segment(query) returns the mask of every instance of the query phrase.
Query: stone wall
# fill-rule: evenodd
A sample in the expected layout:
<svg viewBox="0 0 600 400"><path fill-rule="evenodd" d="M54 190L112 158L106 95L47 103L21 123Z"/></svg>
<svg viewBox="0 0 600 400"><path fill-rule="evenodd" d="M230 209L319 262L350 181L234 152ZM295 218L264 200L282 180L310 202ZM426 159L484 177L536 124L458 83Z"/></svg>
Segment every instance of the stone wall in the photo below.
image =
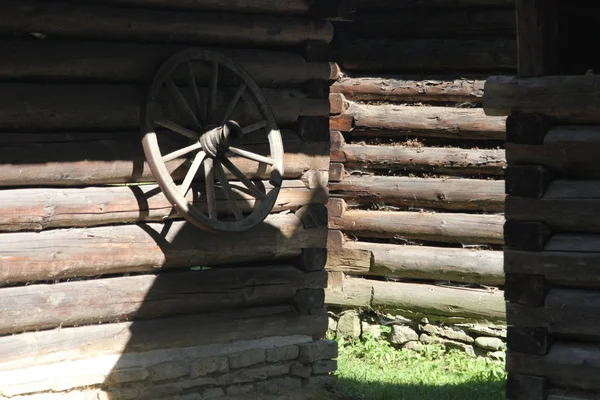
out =
<svg viewBox="0 0 600 400"><path fill-rule="evenodd" d="M370 312L361 312L357 310L348 310L337 313L330 312L328 337L364 338L368 335L375 338L384 338L397 347L420 351L424 344L440 343L447 349L459 349L473 356L484 356L503 359L506 346L506 326L481 323L445 323L433 322L426 318L418 320L407 318L401 315L377 314Z"/></svg>

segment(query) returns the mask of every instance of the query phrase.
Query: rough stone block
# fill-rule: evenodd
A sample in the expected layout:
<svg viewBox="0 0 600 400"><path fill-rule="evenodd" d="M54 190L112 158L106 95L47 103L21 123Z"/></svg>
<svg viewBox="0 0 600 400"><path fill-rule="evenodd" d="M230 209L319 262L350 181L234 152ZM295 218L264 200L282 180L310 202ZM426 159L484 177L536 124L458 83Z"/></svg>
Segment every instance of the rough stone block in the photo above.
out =
<svg viewBox="0 0 600 400"><path fill-rule="evenodd" d="M299 347L294 345L291 346L279 347L268 349L266 351L266 362L277 362L297 359L299 355Z"/></svg>
<svg viewBox="0 0 600 400"><path fill-rule="evenodd" d="M337 322L334 318L330 317L328 319L328 330L333 331L331 332L335 332L337 331L337 327L338 323Z"/></svg>
<svg viewBox="0 0 600 400"><path fill-rule="evenodd" d="M142 367L134 367L132 368L116 369L112 371L107 379L108 382L121 383L127 383L141 381L149 377L149 373L147 369Z"/></svg>
<svg viewBox="0 0 600 400"><path fill-rule="evenodd" d="M319 340L312 342L299 345L299 351L298 360L303 363L312 363L320 360L338 358L338 351L337 342L333 340Z"/></svg>
<svg viewBox="0 0 600 400"><path fill-rule="evenodd" d="M284 363L280 363L282 364L270 364L265 367L267 372L267 376L269 377L273 377L277 376L286 375L290 373L290 364Z"/></svg>
<svg viewBox="0 0 600 400"><path fill-rule="evenodd" d="M485 326L487 325L469 324L465 324L463 325L459 325L459 327L464 328L468 332L481 336L497 337L506 339L507 335L507 330L505 326L497 326L493 325Z"/></svg>
<svg viewBox="0 0 600 400"><path fill-rule="evenodd" d="M261 381L262 380L266 380L268 376L268 372L265 364L257 367L241 369L231 372L229 374L221 376L217 379L219 385L225 385L238 384Z"/></svg>
<svg viewBox="0 0 600 400"><path fill-rule="evenodd" d="M216 357L211 357L194 360L191 364L190 369L190 374L192 379L214 373L220 373L229 371L229 360L227 356L220 356Z"/></svg>
<svg viewBox="0 0 600 400"><path fill-rule="evenodd" d="M266 354L264 349L251 349L246 351L229 355L229 365L231 369L237 369L259 364L265 362L266 358Z"/></svg>
<svg viewBox="0 0 600 400"><path fill-rule="evenodd" d="M443 340L442 342L446 348L447 349L453 349L460 350L464 352L468 355L473 357L476 355L473 346L471 345L460 342L448 340Z"/></svg>
<svg viewBox="0 0 600 400"><path fill-rule="evenodd" d="M212 386L217 384L216 378L206 377L185 380L157 385L144 385L139 387L141 392L139 398L146 399L157 398L162 399L166 397L176 395L186 391L188 391L200 389L206 386Z"/></svg>
<svg viewBox="0 0 600 400"><path fill-rule="evenodd" d="M356 338L360 337L361 331L361 322L360 317L358 311L354 310L350 310L340 314L337 325L337 331L336 333L338 337L343 337Z"/></svg>
<svg viewBox="0 0 600 400"><path fill-rule="evenodd" d="M181 361L169 361L155 365L148 368L151 380L155 382L159 382L176 379L188 375L189 371L189 366L187 362Z"/></svg>
<svg viewBox="0 0 600 400"><path fill-rule="evenodd" d="M254 391L254 386L251 384L244 384L240 385L233 385L226 388L226 391L227 395L238 395L248 393Z"/></svg>
<svg viewBox="0 0 600 400"><path fill-rule="evenodd" d="M490 337L479 337L475 339L475 345L480 348L493 351L497 351L505 348L506 346L504 342L500 338Z"/></svg>
<svg viewBox="0 0 600 400"><path fill-rule="evenodd" d="M455 329L451 328L440 328L438 334L443 337L450 339L459 341L471 344L475 341L472 337L463 331L456 328Z"/></svg>
<svg viewBox="0 0 600 400"><path fill-rule="evenodd" d="M422 331L429 334L433 334L437 335L439 331L438 327L435 326L430 324L427 324L423 326L420 326L421 331Z"/></svg>
<svg viewBox="0 0 600 400"><path fill-rule="evenodd" d="M225 394L222 388L210 388L203 391L202 391L201 395L202 399L208 399L220 397L224 396Z"/></svg>
<svg viewBox="0 0 600 400"><path fill-rule="evenodd" d="M290 374L293 376L303 378L307 378L311 376L312 372L312 364L307 364L295 363L291 365L290 370Z"/></svg>
<svg viewBox="0 0 600 400"><path fill-rule="evenodd" d="M372 325L366 322L362 322L362 333L364 337L367 334L374 338L378 338L381 337L382 333L381 326L379 325Z"/></svg>
<svg viewBox="0 0 600 400"><path fill-rule="evenodd" d="M257 390L262 392L273 393L279 393L291 390L298 389L302 388L302 381L300 378L286 377L279 377L277 378L270 379L267 381L261 382L256 385Z"/></svg>
<svg viewBox="0 0 600 400"><path fill-rule="evenodd" d="M337 361L335 360L322 360L314 363L312 367L312 373L316 375L321 375L336 371L337 369Z"/></svg>
<svg viewBox="0 0 600 400"><path fill-rule="evenodd" d="M419 352L423 350L423 346L417 341L411 341L404 344L403 348L408 350L415 351Z"/></svg>
<svg viewBox="0 0 600 400"><path fill-rule="evenodd" d="M419 336L413 329L407 326L399 325L394 325L393 327L391 341L392 343L401 345L410 341L418 340Z"/></svg>

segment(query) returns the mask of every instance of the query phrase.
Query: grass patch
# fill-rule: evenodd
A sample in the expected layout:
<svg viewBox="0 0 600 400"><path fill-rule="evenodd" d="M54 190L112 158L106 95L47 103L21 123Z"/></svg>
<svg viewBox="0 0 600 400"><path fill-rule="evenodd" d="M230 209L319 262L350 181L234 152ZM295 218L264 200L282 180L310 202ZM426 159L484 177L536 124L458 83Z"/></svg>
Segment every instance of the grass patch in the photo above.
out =
<svg viewBox="0 0 600 400"><path fill-rule="evenodd" d="M386 400L407 399L424 400L428 399L443 400L455 399L466 400L505 400L504 388L506 376L504 369L504 362L482 357L471 357L458 350L445 351L441 345L426 345L421 352L396 349L386 341L370 338L364 340L348 342L343 339L338 339L339 349L338 370L335 374L338 381L348 392L343 398L348 399Z"/></svg>

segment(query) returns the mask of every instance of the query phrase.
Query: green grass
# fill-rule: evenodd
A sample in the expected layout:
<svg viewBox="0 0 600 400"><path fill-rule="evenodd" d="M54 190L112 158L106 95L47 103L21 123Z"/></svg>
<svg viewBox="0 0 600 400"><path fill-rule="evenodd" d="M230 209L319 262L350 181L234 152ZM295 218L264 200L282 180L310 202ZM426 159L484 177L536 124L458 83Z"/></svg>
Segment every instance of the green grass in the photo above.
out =
<svg viewBox="0 0 600 400"><path fill-rule="evenodd" d="M386 341L369 338L361 341L347 342L342 339L338 339L340 353L338 360L337 380L347 393L341 398L348 399L387 400L406 399L425 400L429 399L442 400L456 399L465 400L505 400L504 386L506 377L504 370L504 362L481 357L470 357L456 349L446 353L441 345L429 345L424 347L422 352L396 349Z"/></svg>

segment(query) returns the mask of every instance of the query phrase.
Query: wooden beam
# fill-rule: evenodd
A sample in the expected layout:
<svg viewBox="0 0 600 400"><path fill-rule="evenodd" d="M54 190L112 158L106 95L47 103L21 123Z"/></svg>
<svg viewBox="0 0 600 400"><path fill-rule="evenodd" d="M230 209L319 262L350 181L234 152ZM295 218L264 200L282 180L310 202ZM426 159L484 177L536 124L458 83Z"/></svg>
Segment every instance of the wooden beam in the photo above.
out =
<svg viewBox="0 0 600 400"><path fill-rule="evenodd" d="M437 137L457 139L494 140L504 140L505 134L505 118L499 117L491 118L486 116L482 109L476 109L441 107L417 107L394 105L368 105L352 103L346 113L354 118L354 124L353 135L376 136L390 137L411 135L429 137Z"/></svg>
<svg viewBox="0 0 600 400"><path fill-rule="evenodd" d="M358 177L350 176L337 183L329 183L330 195L343 198L351 205L371 205L376 204L409 208L422 208L448 210L485 210L489 212L502 212L504 208L504 185L502 181L468 179L448 179L371 176Z"/></svg>
<svg viewBox="0 0 600 400"><path fill-rule="evenodd" d="M547 119L542 116L534 114L526 114L514 113L508 117L506 123L506 143L537 145L541 145L544 143L544 139L551 127Z"/></svg>
<svg viewBox="0 0 600 400"><path fill-rule="evenodd" d="M524 78L518 78L503 76L492 76L486 81L484 93L484 109L486 114L492 116L505 116L514 113L530 113L542 115L548 118L549 122L560 124L596 124L600 122L600 103L597 98L597 89L600 84L600 75L582 75L580 76L551 76Z"/></svg>
<svg viewBox="0 0 600 400"><path fill-rule="evenodd" d="M507 400L547 400L548 386L546 378L530 375L525 375L513 373L509 373L507 378L506 391Z"/></svg>
<svg viewBox="0 0 600 400"><path fill-rule="evenodd" d="M345 71L389 71L393 73L420 71L440 72L455 71L515 71L517 64L517 56L516 41L500 39L415 39L396 40L392 42L375 39L356 39L344 41L332 47L332 59L338 63Z"/></svg>
<svg viewBox="0 0 600 400"><path fill-rule="evenodd" d="M298 289L326 287L326 272L306 274L292 266L281 265L268 267L221 268L204 271L181 272L158 275L144 275L59 283L50 285L33 285L4 288L0 293L4 317L0 323L0 334L5 334L73 326L158 318L182 314L204 313L216 310L226 310L260 306L267 306L289 303L294 297Z"/></svg>
<svg viewBox="0 0 600 400"><path fill-rule="evenodd" d="M542 327L535 327L531 328L518 326L507 326L507 347L512 352L543 355L546 354L551 344L551 339L547 329ZM512 323L509 313L508 318L509 325Z"/></svg>
<svg viewBox="0 0 600 400"><path fill-rule="evenodd" d="M517 196L531 198L541 198L544 194L553 177L552 171L543 166L535 165L510 165L506 171L505 176L506 194L513 196Z"/></svg>
<svg viewBox="0 0 600 400"><path fill-rule="evenodd" d="M516 304L520 304L534 307L543 305L545 300L548 289L548 286L545 280L545 277L541 275L533 275L514 273L507 273L505 277L505 299L510 302Z"/></svg>
<svg viewBox="0 0 600 400"><path fill-rule="evenodd" d="M468 149L452 148L366 145L354 144L345 144L340 150L332 154L332 161L344 162L346 166L370 170L405 171L427 172L454 175L503 175L506 164L504 150L498 149L476 149L472 150Z"/></svg>
<svg viewBox="0 0 600 400"><path fill-rule="evenodd" d="M343 280L343 289L327 289L325 303L330 306L343 307L369 307L381 310L403 310L430 316L451 317L492 321L501 321L505 319L504 301L502 292L463 288L457 288L411 283L388 282L357 278L348 278Z"/></svg>
<svg viewBox="0 0 600 400"><path fill-rule="evenodd" d="M237 246L232 248L229 242L223 240L223 236L202 231L184 222L175 222L112 226L81 229L61 229L38 232L5 233L0 235L0 245L3 264L10 267L0 269L0 284L34 281L42 281L130 272L147 272L173 268L185 268L245 262L273 261L292 258L301 254L301 248L325 247L327 238L327 227L304 228L301 221L294 215L271 215L253 230L236 235Z"/></svg>
<svg viewBox="0 0 600 400"><path fill-rule="evenodd" d="M529 221L523 221L507 220L504 226L504 242L507 247L515 250L536 251L543 251L550 238L552 235L552 231L543 222Z"/></svg>
<svg viewBox="0 0 600 400"><path fill-rule="evenodd" d="M340 114L347 110L349 106L349 104L346 100L344 95L340 93L329 93L330 109L330 114Z"/></svg>
<svg viewBox="0 0 600 400"><path fill-rule="evenodd" d="M333 161L330 165L329 174L329 182L339 182L343 180L345 176L345 169L344 164L340 163L333 163Z"/></svg>
<svg viewBox="0 0 600 400"><path fill-rule="evenodd" d="M3 81L48 82L103 82L107 83L140 82L147 83L152 79L159 65L172 54L190 47L176 44L153 44L71 40L67 41L55 40L50 41L2 39L0 45L10 55L0 66L0 77ZM305 82L315 79L328 80L331 75L331 65L327 63L308 63L302 55L286 51L273 51L258 49L239 49L204 47L202 49L218 52L240 64L261 87L301 87ZM210 78L210 65L194 64L195 79L199 83L207 83ZM237 86L240 79L223 68L219 77L219 86ZM185 82L185 75L175 70L175 82Z"/></svg>
<svg viewBox="0 0 600 400"><path fill-rule="evenodd" d="M423 102L468 102L478 104L482 102L485 79L478 78L468 79L450 79L442 77L433 79L420 76L411 79L401 76L375 77L363 76L361 77L345 77L334 83L331 87L332 93L339 93L344 95L347 99L355 101Z"/></svg>
<svg viewBox="0 0 600 400"><path fill-rule="evenodd" d="M413 279L447 281L503 286L504 282L503 257L502 252L451 248L420 246L412 246L377 243L348 241L338 251L330 251L327 268L331 271L342 271L349 275L371 275L394 279Z"/></svg>
<svg viewBox="0 0 600 400"><path fill-rule="evenodd" d="M358 0L358 7L360 12L366 9L372 10L372 12L379 11L403 10L426 9L435 9L439 8L448 9L453 9L463 7L488 7L492 8L503 7L514 7L514 0L405 0L401 2L393 0Z"/></svg>
<svg viewBox="0 0 600 400"><path fill-rule="evenodd" d="M52 2L12 1L2 2L0 13L5 17L0 24L0 32L5 35L20 36L29 35L30 32L39 32L59 38L116 39L122 40L196 44L207 43L211 45L220 44L234 44L272 46L288 46L299 45L308 40L330 41L333 36L333 27L328 21L282 16L237 15L230 13L213 14L206 13L175 12L159 10L123 8L89 5L76 6Z"/></svg>
<svg viewBox="0 0 600 400"><path fill-rule="evenodd" d="M489 215L430 213L399 212L352 210L347 212L340 218L330 218L329 225L330 229L339 229L348 234L361 237L388 238L437 242L473 244L503 244L502 231L504 219L502 215Z"/></svg>

